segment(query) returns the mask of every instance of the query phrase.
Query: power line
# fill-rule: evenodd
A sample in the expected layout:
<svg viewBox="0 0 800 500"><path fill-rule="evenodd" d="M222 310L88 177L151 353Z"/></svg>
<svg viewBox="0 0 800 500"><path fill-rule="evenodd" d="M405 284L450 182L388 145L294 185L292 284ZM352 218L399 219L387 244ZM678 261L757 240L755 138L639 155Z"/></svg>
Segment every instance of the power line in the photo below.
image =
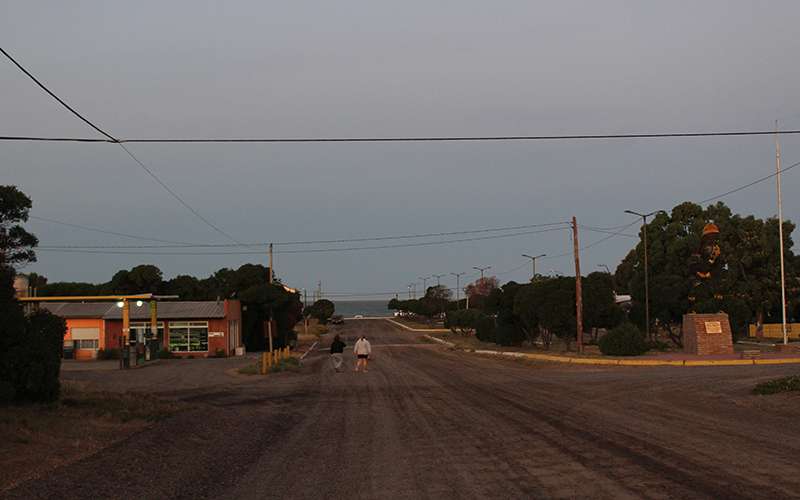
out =
<svg viewBox="0 0 800 500"><path fill-rule="evenodd" d="M18 62L7 52L0 46L0 51L4 55L19 69L33 81L43 90L73 114L108 139L106 142L119 142L117 139L96 125L79 113L51 91L33 75Z"/></svg>
<svg viewBox="0 0 800 500"><path fill-rule="evenodd" d="M203 216L186 202L174 191L166 184L149 168L132 153L121 141L105 131L79 113L54 93L18 62L7 52L0 47L0 51L19 69L33 81L43 90L73 114L95 130L103 135L107 138L106 142L118 144L138 165L173 197L199 219L218 233L236 243L240 242L211 222ZM90 142L85 140L81 140L81 142Z"/></svg>
<svg viewBox="0 0 800 500"><path fill-rule="evenodd" d="M552 222L554 223L535 224L478 229L447 232L425 233L387 236L350 238L351 239L294 241L272 243L276 246L294 246L316 244L330 244L409 239L417 239L435 237L507 231L564 225L568 222ZM170 245L43 245L39 248L54 249L147 249L170 248L220 248L242 246L251 247L266 246L270 244L262 241L257 243L235 244L200 244L182 243Z"/></svg>
<svg viewBox="0 0 800 500"><path fill-rule="evenodd" d="M565 229L560 227L555 227L537 230L478 237L455 239L440 241L422 242L388 245L362 246L337 248L300 249L275 251L276 254L330 253L354 251L434 246L447 244L497 239L557 231ZM54 252L119 255L241 255L262 254L264 251L205 252L184 252L138 251L127 251L107 250L54 248L37 246L37 250Z"/></svg>
<svg viewBox="0 0 800 500"><path fill-rule="evenodd" d="M778 172L770 174L747 184L731 190L719 195L697 202L701 205L721 198L740 191L775 177L780 173L786 172L800 165L800 161L787 167L782 169Z"/></svg>
<svg viewBox="0 0 800 500"><path fill-rule="evenodd" d="M99 233L140 240L152 241L180 245L193 245L189 243L162 239L124 233L77 224L57 220L33 215L29 215L30 219L76 228Z"/></svg>
<svg viewBox="0 0 800 500"><path fill-rule="evenodd" d="M0 136L0 140L9 141L72 142L143 143L255 143L369 143L402 142L498 142L521 141L578 140L597 140L674 138L730 137L776 135L775 131L746 130L740 131L665 132L647 133L538 135L459 136L410 136L388 137L311 137L289 138L139 138L117 139L101 139L66 137L22 136ZM783 130L776 132L781 135L791 135L800 134L800 130Z"/></svg>

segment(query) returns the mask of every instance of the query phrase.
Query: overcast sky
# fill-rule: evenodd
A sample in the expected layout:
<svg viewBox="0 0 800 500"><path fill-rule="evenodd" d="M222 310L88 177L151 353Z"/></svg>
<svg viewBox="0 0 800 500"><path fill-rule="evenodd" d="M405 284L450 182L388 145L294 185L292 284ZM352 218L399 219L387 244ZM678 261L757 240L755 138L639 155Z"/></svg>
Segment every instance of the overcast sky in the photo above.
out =
<svg viewBox="0 0 800 500"><path fill-rule="evenodd" d="M795 1L578 2L482 1L196 2L33 2L8 0L0 8L0 44L68 103L117 137L301 137L507 135L771 129L776 118L783 128L800 128L799 3ZM622 210L650 211L718 194L775 171L773 137L744 138L482 143L131 145L130 150L204 216L242 242L319 240L462 230L566 221L574 214L582 224L614 227L634 220ZM0 143L0 183L17 185L33 199L32 215L167 240L209 243L229 243L185 209L114 144ZM415 278L491 265L502 281L530 277L521 253L558 255L571 249L568 231L563 231L437 246L352 252L276 255L276 272L291 286L346 292L404 291ZM220 268L267 260L259 255L168 256L75 254L39 251L39 261L24 270L44 273L50 280L107 281L116 270L147 262L159 266L168 278L182 273L203 277ZM35 86L6 60L0 60L0 135L99 136ZM32 220L28 226L44 245L134 245L146 243ZM765 217L776 214L774 182L767 182L724 199L735 211ZM637 240L622 235L586 250L582 256L584 274L604 263L613 269ZM798 221L800 172L784 174L785 217ZM575 273L570 256L540 261L540 272ZM800 138L782 138L784 167L800 160ZM582 232L581 244L592 243L605 235Z"/></svg>

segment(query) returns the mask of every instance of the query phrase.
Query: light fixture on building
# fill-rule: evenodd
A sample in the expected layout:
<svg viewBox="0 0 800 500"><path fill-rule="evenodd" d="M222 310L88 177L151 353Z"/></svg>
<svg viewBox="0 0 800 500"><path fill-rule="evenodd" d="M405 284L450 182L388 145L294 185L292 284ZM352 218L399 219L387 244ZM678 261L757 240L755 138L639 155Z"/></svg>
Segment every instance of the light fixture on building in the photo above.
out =
<svg viewBox="0 0 800 500"><path fill-rule="evenodd" d="M116 303L117 307L122 308L124 307L124 303L123 301L119 301Z"/></svg>
<svg viewBox="0 0 800 500"><path fill-rule="evenodd" d="M137 307L141 307L143 304L144 303L140 300L137 300L136 303Z"/></svg>

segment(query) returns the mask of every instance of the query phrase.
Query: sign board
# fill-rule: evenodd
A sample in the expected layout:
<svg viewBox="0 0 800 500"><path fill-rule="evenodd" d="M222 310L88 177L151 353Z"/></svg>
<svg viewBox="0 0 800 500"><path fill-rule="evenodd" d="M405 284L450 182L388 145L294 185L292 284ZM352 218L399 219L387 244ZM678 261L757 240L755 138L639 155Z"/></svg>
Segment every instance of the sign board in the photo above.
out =
<svg viewBox="0 0 800 500"><path fill-rule="evenodd" d="M222 337L224 336L224 332L209 332L208 335L210 337Z"/></svg>
<svg viewBox="0 0 800 500"><path fill-rule="evenodd" d="M705 327L706 333L711 334L718 334L722 333L722 326L720 321L705 321Z"/></svg>

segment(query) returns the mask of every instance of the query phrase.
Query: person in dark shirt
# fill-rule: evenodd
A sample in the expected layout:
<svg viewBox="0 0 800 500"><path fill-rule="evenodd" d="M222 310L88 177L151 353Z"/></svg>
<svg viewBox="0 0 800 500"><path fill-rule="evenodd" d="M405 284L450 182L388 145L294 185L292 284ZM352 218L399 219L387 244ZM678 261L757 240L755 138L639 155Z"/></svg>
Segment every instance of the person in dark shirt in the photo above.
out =
<svg viewBox="0 0 800 500"><path fill-rule="evenodd" d="M334 368L336 372L341 372L343 363L343 352L346 345L340 338L341 337L337 334L334 339L330 347L330 351L332 363Z"/></svg>

